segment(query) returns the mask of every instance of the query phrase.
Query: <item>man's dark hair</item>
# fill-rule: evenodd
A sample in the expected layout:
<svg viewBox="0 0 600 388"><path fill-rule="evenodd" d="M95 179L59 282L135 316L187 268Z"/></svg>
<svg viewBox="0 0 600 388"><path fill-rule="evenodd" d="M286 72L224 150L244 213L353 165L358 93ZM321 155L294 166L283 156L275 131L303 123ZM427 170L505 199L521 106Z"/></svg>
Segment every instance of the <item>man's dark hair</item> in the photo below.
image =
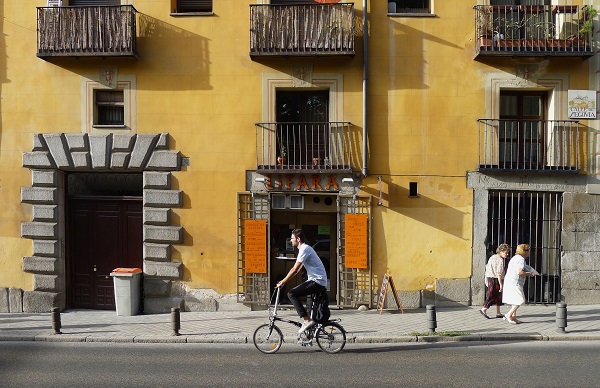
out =
<svg viewBox="0 0 600 388"><path fill-rule="evenodd" d="M300 229L294 229L292 232L293 235L297 238L303 243L307 242L305 240L305 239L303 231Z"/></svg>

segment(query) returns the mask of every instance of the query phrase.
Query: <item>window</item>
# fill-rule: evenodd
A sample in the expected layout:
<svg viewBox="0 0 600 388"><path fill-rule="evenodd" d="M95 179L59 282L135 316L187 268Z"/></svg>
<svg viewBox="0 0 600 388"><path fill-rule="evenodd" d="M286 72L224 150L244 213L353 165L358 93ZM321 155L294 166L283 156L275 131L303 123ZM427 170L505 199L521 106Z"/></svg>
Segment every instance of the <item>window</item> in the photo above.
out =
<svg viewBox="0 0 600 388"><path fill-rule="evenodd" d="M430 0L388 0L388 13L392 14L397 13L408 13L427 14L431 14Z"/></svg>
<svg viewBox="0 0 600 388"><path fill-rule="evenodd" d="M63 5L74 6L100 6L98 5L105 6L117 6L121 5L121 0L72 0L66 1L62 0Z"/></svg>
<svg viewBox="0 0 600 388"><path fill-rule="evenodd" d="M500 98L499 155L501 164L513 168L534 168L544 162L544 146L545 111L547 96L546 92L501 91Z"/></svg>
<svg viewBox="0 0 600 388"><path fill-rule="evenodd" d="M317 166L322 165L329 156L330 133L329 122L329 90L287 91L278 90L276 95L277 119L277 156L286 158L286 164L298 169L309 168L313 165Z"/></svg>
<svg viewBox="0 0 600 388"><path fill-rule="evenodd" d="M95 90L95 116L94 125L121 126L125 125L124 118L124 94L123 90Z"/></svg>
<svg viewBox="0 0 600 388"><path fill-rule="evenodd" d="M199 13L213 13L213 0L172 0L172 14Z"/></svg>

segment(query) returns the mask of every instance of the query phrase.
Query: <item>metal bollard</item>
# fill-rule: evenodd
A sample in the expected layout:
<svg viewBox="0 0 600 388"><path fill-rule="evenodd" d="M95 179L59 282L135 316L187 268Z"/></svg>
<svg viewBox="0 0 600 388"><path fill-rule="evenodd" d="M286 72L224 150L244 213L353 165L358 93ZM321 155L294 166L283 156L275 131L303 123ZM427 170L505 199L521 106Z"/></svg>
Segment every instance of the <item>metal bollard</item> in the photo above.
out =
<svg viewBox="0 0 600 388"><path fill-rule="evenodd" d="M567 305L566 303L558 302L560 303L556 303L556 315L557 331L563 333L565 332L565 328L567 327Z"/></svg>
<svg viewBox="0 0 600 388"><path fill-rule="evenodd" d="M172 333L171 335L175 336L179 336L180 324L180 309L178 308L171 308L171 323Z"/></svg>
<svg viewBox="0 0 600 388"><path fill-rule="evenodd" d="M431 332L435 332L437 327L436 318L436 314L435 305L427 305L426 308L427 319L428 329Z"/></svg>
<svg viewBox="0 0 600 388"><path fill-rule="evenodd" d="M54 330L54 334L62 334L60 330L61 329L61 325L60 310L58 307L53 307L51 311L52 311L52 329Z"/></svg>

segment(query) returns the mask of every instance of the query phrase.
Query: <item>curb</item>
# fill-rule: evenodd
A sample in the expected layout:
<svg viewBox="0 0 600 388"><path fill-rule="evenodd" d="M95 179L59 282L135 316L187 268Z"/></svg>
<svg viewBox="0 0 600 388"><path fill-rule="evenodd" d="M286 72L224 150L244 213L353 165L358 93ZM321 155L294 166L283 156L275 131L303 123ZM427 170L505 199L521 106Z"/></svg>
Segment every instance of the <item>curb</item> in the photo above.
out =
<svg viewBox="0 0 600 388"><path fill-rule="evenodd" d="M182 344L186 343L197 344L252 344L251 336L220 336L208 335L204 336L198 335L183 335L177 336L163 335L151 336L147 335L131 336L109 336L87 335L53 334L41 334L39 335L19 335L15 336L5 335L0 335L0 342L84 342L139 343L173 343ZM512 342L535 341L555 341L559 342L570 341L600 341L600 335L576 335L567 333L550 335L534 334L490 334L455 336L360 336L347 335L347 343L368 344L413 343L467 342L490 342L497 341Z"/></svg>

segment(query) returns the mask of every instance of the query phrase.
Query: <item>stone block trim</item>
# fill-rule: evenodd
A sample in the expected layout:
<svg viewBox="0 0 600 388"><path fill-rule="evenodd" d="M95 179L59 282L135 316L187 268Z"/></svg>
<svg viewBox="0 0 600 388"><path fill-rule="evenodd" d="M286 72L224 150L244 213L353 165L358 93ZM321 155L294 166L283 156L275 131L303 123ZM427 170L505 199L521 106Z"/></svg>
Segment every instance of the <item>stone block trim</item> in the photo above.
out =
<svg viewBox="0 0 600 388"><path fill-rule="evenodd" d="M108 168L109 157L112 138L110 135L90 135L89 138L90 150L92 166L91 166L93 170L102 170Z"/></svg>
<svg viewBox="0 0 600 388"><path fill-rule="evenodd" d="M168 208L144 208L143 221L145 225L168 225L170 222L170 214L171 210Z"/></svg>
<svg viewBox="0 0 600 388"><path fill-rule="evenodd" d="M80 133L68 133L64 135L70 152L71 151L85 151L89 149L87 138L86 134Z"/></svg>
<svg viewBox="0 0 600 388"><path fill-rule="evenodd" d="M171 173L169 172L160 172L148 171L143 173L143 185L144 189L169 189L170 185Z"/></svg>
<svg viewBox="0 0 600 388"><path fill-rule="evenodd" d="M38 256L57 257L59 254L59 248L60 246L58 240L33 240L33 255Z"/></svg>
<svg viewBox="0 0 600 388"><path fill-rule="evenodd" d="M135 140L135 136L130 134L114 134L113 137L113 151L131 151L133 145Z"/></svg>
<svg viewBox="0 0 600 388"><path fill-rule="evenodd" d="M146 260L144 260L144 276L167 278L176 279L181 279L183 272L183 264L179 262L157 262Z"/></svg>
<svg viewBox="0 0 600 388"><path fill-rule="evenodd" d="M111 160L110 165L111 169L125 169L129 162L130 154L125 152L113 152L111 156Z"/></svg>
<svg viewBox="0 0 600 388"><path fill-rule="evenodd" d="M183 243L183 232L182 227L170 226L159 226L145 225L143 229L143 238L144 242L172 243Z"/></svg>
<svg viewBox="0 0 600 388"><path fill-rule="evenodd" d="M50 154L48 151L35 151L33 152L27 152L23 153L22 163L23 161L23 167L36 168L56 168L56 167Z"/></svg>
<svg viewBox="0 0 600 388"><path fill-rule="evenodd" d="M181 207L183 202L182 201L183 196L181 190L164 190L145 189L143 192L143 200L144 206L161 207Z"/></svg>
<svg viewBox="0 0 600 388"><path fill-rule="evenodd" d="M133 170L139 170L143 168L146 164L149 159L153 149L158 139L158 136L152 135L137 135L137 137L134 145L129 164L128 169Z"/></svg>
<svg viewBox="0 0 600 388"><path fill-rule="evenodd" d="M8 288L6 288L0 287L0 313L8 313L10 312L9 307L9 292Z"/></svg>
<svg viewBox="0 0 600 388"><path fill-rule="evenodd" d="M72 155L73 165L74 169L79 170L83 170L88 169L91 164L91 158L89 152L73 152Z"/></svg>
<svg viewBox="0 0 600 388"><path fill-rule="evenodd" d="M56 258L42 257L24 257L22 261L22 268L24 272L39 273L57 273L58 271L57 264L58 260Z"/></svg>
<svg viewBox="0 0 600 388"><path fill-rule="evenodd" d="M52 291L57 292L60 290L61 282L60 278L56 275L50 275L34 274L34 291Z"/></svg>
<svg viewBox="0 0 600 388"><path fill-rule="evenodd" d="M144 243L143 250L143 255L144 259L150 259L154 261L170 261L170 250L171 244L162 244Z"/></svg>
<svg viewBox="0 0 600 388"><path fill-rule="evenodd" d="M152 154L148 163L148 168L156 170L178 170L180 167L180 156L179 152L175 151L157 151Z"/></svg>
<svg viewBox="0 0 600 388"><path fill-rule="evenodd" d="M436 279L435 300L435 305L442 307L447 306L470 305L471 300L470 295L471 279L467 278L459 278L455 279Z"/></svg>
<svg viewBox="0 0 600 388"><path fill-rule="evenodd" d="M57 237L58 229L58 224L54 222L22 222L21 227L21 236L25 238L29 238L34 239L38 238L41 239L47 238L48 239L54 239Z"/></svg>
<svg viewBox="0 0 600 388"><path fill-rule="evenodd" d="M147 297L165 297L170 295L171 289L171 280L165 279L144 279L144 295Z"/></svg>
<svg viewBox="0 0 600 388"><path fill-rule="evenodd" d="M43 136L52 157L57 168L60 169L68 168L72 165L72 161L70 159L70 153L65 139L62 134L44 134Z"/></svg>
<svg viewBox="0 0 600 388"><path fill-rule="evenodd" d="M59 294L57 293L36 291L25 291L23 294L23 312L30 313L44 313L51 312L53 307L60 307L58 302L59 300Z"/></svg>
<svg viewBox="0 0 600 388"><path fill-rule="evenodd" d="M32 211L33 221L58 221L58 205L36 205L38 204L32 206Z"/></svg>
<svg viewBox="0 0 600 388"><path fill-rule="evenodd" d="M9 288L9 313L19 313L23 312L23 290L19 288Z"/></svg>
<svg viewBox="0 0 600 388"><path fill-rule="evenodd" d="M32 170L32 186L37 187L45 186L52 187L57 186L57 170Z"/></svg>
<svg viewBox="0 0 600 388"><path fill-rule="evenodd" d="M30 203L34 204L38 203L43 204L53 204L57 203L57 188L30 187L21 187L21 203Z"/></svg>

